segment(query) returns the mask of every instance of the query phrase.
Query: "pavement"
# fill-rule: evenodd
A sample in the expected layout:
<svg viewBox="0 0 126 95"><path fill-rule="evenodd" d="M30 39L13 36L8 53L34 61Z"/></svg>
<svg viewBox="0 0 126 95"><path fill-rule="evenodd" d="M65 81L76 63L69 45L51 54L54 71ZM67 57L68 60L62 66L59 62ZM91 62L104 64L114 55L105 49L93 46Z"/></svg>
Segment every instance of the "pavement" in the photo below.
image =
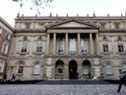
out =
<svg viewBox="0 0 126 95"><path fill-rule="evenodd" d="M122 86L122 88L120 92L121 93L117 93L118 84L89 84L91 85L85 84L75 84L77 85L73 84L68 84L70 85L64 84L60 85L60 84L51 85L47 84L20 84L16 85L12 84L8 85L9 84L1 84L0 87L0 95L126 95L126 87L124 86Z"/></svg>

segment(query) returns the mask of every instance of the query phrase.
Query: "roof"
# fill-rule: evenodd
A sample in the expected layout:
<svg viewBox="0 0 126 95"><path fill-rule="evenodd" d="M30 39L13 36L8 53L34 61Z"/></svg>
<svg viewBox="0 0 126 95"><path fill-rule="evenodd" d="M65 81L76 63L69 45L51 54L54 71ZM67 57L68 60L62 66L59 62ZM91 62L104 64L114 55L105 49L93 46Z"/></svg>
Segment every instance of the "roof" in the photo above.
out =
<svg viewBox="0 0 126 95"><path fill-rule="evenodd" d="M13 32L14 30L14 28L9 24L7 23L9 22L5 21L1 16L0 19L1 24L2 23Z"/></svg>

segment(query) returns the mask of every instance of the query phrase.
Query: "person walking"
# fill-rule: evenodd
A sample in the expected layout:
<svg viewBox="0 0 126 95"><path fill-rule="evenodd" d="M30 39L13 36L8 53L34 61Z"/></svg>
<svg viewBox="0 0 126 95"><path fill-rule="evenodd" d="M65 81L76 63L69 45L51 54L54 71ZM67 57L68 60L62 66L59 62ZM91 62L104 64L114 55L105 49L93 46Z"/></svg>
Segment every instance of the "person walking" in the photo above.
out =
<svg viewBox="0 0 126 95"><path fill-rule="evenodd" d="M123 84L125 85L126 83L126 71L122 72L122 73L120 77L119 84L119 88L118 86L117 92L119 93L121 89Z"/></svg>
<svg viewBox="0 0 126 95"><path fill-rule="evenodd" d="M11 80L14 81L15 81L15 79L16 77L14 73L12 73L12 75Z"/></svg>

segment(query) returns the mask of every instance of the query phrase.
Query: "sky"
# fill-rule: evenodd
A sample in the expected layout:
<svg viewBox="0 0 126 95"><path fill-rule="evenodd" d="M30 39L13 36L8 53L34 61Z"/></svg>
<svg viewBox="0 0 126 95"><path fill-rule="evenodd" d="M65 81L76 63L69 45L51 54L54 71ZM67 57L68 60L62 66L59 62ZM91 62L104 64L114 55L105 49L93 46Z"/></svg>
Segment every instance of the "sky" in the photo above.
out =
<svg viewBox="0 0 126 95"><path fill-rule="evenodd" d="M95 11L96 16L107 16L105 15L110 14L110 16L120 16L121 14L125 15L126 9L126 0L54 0L50 5L50 9L49 7L42 9L41 10L41 16L47 16L51 13L50 12L55 16L57 13L60 16L66 16L67 12L69 16L76 16L76 14L79 14L81 16L86 16L88 13L91 17ZM14 20L16 17L18 12L20 12L20 14L24 14L24 16L35 16L37 12L29 10L28 6L33 4L27 2L23 10L20 9L17 3L13 2L11 1L13 0L0 0L0 16L6 20L7 22L13 26L14 26Z"/></svg>

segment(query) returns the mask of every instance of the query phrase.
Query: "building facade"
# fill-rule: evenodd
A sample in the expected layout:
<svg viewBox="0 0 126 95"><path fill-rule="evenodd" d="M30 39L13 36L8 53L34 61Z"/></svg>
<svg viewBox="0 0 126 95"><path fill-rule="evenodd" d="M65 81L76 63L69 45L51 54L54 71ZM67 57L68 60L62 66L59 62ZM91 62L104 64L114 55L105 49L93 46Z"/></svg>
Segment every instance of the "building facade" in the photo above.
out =
<svg viewBox="0 0 126 95"><path fill-rule="evenodd" d="M13 33L13 29L5 20L0 17L0 81L2 79L6 79L6 69L8 61L8 55L11 42L11 40Z"/></svg>
<svg viewBox="0 0 126 95"><path fill-rule="evenodd" d="M95 17L97 16L89 17L77 17L79 16L73 17L54 17L50 16L44 17L22 17L24 16L15 18L15 30L14 35L12 39L12 43L11 48L9 54L7 69L7 77L9 80L14 72L16 79L27 80L35 79L54 80L80 79L84 80L103 79L118 79L121 72L126 71L126 19L124 16L116 17L109 17L111 16L103 17Z"/></svg>

